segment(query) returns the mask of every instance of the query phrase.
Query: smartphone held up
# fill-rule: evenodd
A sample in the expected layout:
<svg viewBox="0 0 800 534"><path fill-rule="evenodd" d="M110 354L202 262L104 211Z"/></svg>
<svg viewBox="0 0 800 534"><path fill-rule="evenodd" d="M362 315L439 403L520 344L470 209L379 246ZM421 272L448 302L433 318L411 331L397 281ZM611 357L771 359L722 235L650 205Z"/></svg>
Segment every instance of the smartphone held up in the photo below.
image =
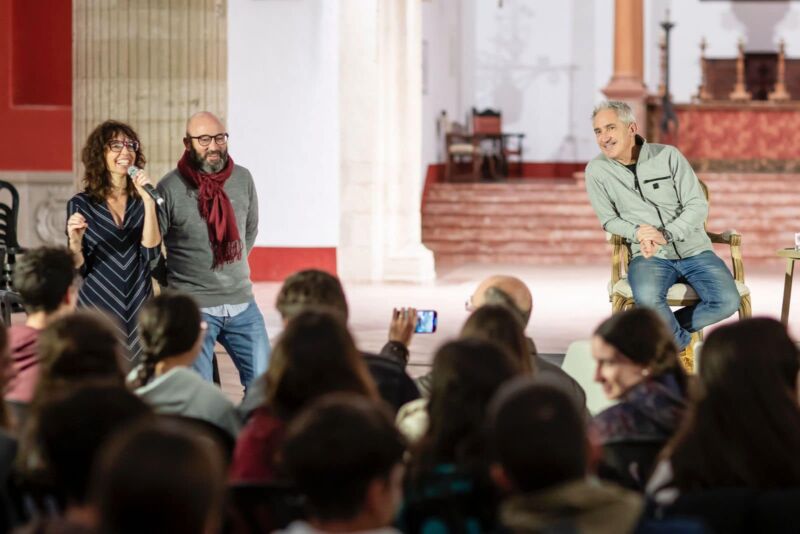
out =
<svg viewBox="0 0 800 534"><path fill-rule="evenodd" d="M417 310L417 320L414 333L427 334L436 332L438 319L438 314L436 310Z"/></svg>

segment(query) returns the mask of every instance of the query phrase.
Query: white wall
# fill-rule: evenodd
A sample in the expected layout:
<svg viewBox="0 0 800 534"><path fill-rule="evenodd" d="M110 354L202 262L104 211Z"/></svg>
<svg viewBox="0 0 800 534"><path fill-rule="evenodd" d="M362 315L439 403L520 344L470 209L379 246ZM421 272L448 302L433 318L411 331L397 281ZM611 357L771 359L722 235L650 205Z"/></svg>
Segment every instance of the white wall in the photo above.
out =
<svg viewBox="0 0 800 534"><path fill-rule="evenodd" d="M600 98L597 90L608 82L613 51L613 2L590 0L565 0L561 2L531 2L524 0L504 0L502 9L494 2L475 0L476 48L474 103L478 108L491 107L502 109L504 130L525 132L525 159L529 161L584 161L591 158L596 151L588 117L595 101Z"/></svg>
<svg viewBox="0 0 800 534"><path fill-rule="evenodd" d="M708 42L707 57L714 58L736 57L738 38L744 38L746 51L777 51L777 43L782 37L786 42L787 57L800 57L800 4L793 2L737 2L686 0L654 0L646 3L647 33L646 40L647 76L648 84L654 91L657 86L659 75L657 44L662 31L658 25L664 18L666 9L670 9L670 17L676 25L671 34L671 91L675 102L688 102L696 92L701 79L699 44L704 36Z"/></svg>
<svg viewBox="0 0 800 534"><path fill-rule="evenodd" d="M437 121L442 111L446 111L449 120L463 122L463 108L461 95L462 63L462 15L467 3L462 0L435 0L421 3L423 44L422 147L422 157L423 177L429 163L444 162L442 133L437 134Z"/></svg>
<svg viewBox="0 0 800 534"><path fill-rule="evenodd" d="M260 219L257 246L299 247L332 247L338 244L339 212L339 101L338 2L313 0L235 0L228 3L228 71L230 152L236 162L250 169L255 179L259 198Z"/></svg>

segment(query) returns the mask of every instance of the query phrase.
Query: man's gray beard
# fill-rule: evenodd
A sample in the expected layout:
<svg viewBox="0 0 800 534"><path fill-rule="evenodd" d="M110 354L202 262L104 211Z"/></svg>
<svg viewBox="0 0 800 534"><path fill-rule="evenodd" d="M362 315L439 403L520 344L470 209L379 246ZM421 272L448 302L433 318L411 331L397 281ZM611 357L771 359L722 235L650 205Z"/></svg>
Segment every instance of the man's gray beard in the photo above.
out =
<svg viewBox="0 0 800 534"><path fill-rule="evenodd" d="M211 164L200 156L199 153L192 148L191 154L196 167L202 172L208 174L212 174L217 173L223 169L227 165L228 157L227 152L220 151L220 160L215 164Z"/></svg>
<svg viewBox="0 0 800 534"><path fill-rule="evenodd" d="M208 174L214 174L219 172L226 166L227 162L227 155L221 155L219 161L215 164L211 164L206 160L202 160L201 165L201 172Z"/></svg>

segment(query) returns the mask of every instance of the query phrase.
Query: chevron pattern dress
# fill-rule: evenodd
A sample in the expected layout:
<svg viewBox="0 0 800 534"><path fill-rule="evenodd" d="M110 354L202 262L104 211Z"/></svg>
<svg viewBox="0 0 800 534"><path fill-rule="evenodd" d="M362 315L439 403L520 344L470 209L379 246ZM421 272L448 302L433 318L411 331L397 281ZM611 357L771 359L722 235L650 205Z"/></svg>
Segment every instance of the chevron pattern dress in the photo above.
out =
<svg viewBox="0 0 800 534"><path fill-rule="evenodd" d="M132 367L139 362L142 350L138 332L138 313L145 300L152 295L151 262L160 255L160 246L149 248L141 246L144 218L144 205L141 199L128 197L122 226L117 226L106 203L96 203L88 194L81 192L68 201L67 217L79 211L89 223L82 244L84 264L81 268L83 283L78 294L78 307L98 308L107 314L117 326L122 340L127 350L125 355Z"/></svg>

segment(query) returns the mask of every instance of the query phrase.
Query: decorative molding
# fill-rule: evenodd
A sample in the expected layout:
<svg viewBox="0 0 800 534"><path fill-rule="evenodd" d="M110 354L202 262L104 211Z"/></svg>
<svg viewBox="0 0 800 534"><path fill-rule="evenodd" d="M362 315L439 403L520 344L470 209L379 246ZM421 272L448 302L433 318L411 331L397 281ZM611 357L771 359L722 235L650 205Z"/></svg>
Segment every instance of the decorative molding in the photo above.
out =
<svg viewBox="0 0 800 534"><path fill-rule="evenodd" d="M43 244L58 245L65 245L65 237L66 205L74 193L74 188L70 186L50 186L44 189L45 198L36 205L34 218L36 234Z"/></svg>

